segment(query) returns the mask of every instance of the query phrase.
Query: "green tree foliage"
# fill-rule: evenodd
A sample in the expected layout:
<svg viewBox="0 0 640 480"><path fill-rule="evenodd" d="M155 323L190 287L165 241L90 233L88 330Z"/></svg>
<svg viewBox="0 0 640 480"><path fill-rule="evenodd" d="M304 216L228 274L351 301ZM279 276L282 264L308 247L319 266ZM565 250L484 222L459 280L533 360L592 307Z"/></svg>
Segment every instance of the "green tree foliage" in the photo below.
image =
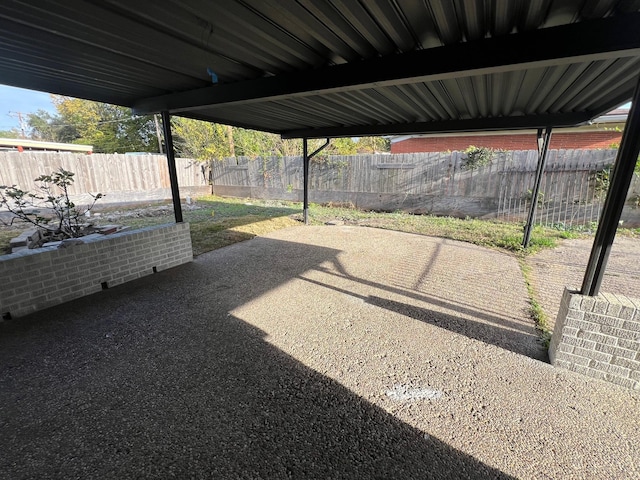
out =
<svg viewBox="0 0 640 480"><path fill-rule="evenodd" d="M235 152L236 156L243 156L251 158L269 156L286 156L292 154L287 152L283 140L277 135L265 132L233 127L232 130L233 138L235 145Z"/></svg>
<svg viewBox="0 0 640 480"><path fill-rule="evenodd" d="M383 153L390 152L390 139L382 137L359 137L357 144L357 149L358 153L363 154L368 154Z"/></svg>
<svg viewBox="0 0 640 480"><path fill-rule="evenodd" d="M38 140L93 145L95 153L122 153L130 151L159 152L153 116L134 116L128 108L62 96L52 95L52 101L56 109L55 115L42 110L28 115L31 138ZM179 156L203 161L218 160L228 157L239 156L252 158L274 156L302 156L302 141L298 139L282 139L279 135L179 117L172 117L172 126L175 147ZM360 153L375 153L389 151L389 140L379 137L362 137L357 139L341 138L333 139L328 147L322 152L326 155L354 155ZM309 141L309 150L313 151L325 142L320 139Z"/></svg>
<svg viewBox="0 0 640 480"><path fill-rule="evenodd" d="M44 141L50 141L64 143L72 143L80 137L76 126L69 121L58 115L52 115L48 112L44 110L38 110L37 112L28 115L28 122L30 129L30 137L35 140Z"/></svg>
<svg viewBox="0 0 640 480"><path fill-rule="evenodd" d="M201 161L206 161L225 158L230 156L231 152L228 130L224 125L217 124L179 117L172 117L172 130L174 138L174 146L179 156L188 158L192 158Z"/></svg>
<svg viewBox="0 0 640 480"><path fill-rule="evenodd" d="M38 140L93 145L95 153L123 153L128 151L159 152L154 120L152 116L134 116L129 108L103 103L61 96L52 95L52 101L56 109L56 114L52 115L42 110L28 115L28 121L31 131L31 137Z"/></svg>
<svg viewBox="0 0 640 480"><path fill-rule="evenodd" d="M323 152L324 153L332 155L354 155L358 153L357 146L356 142L350 138L336 138L332 139L330 143Z"/></svg>
<svg viewBox="0 0 640 480"><path fill-rule="evenodd" d="M227 157L236 156L254 158L276 156L302 156L302 141L298 139L283 139L278 135L270 133L233 127L179 117L172 117L172 127L174 135L174 143L179 156L195 159L201 161L220 160ZM390 140L379 137L363 137L358 139L346 138L339 138L333 139L328 147L322 152L326 155L354 155L360 153L376 153L390 151ZM308 144L311 153L325 142L321 139L311 139Z"/></svg>
<svg viewBox="0 0 640 480"><path fill-rule="evenodd" d="M19 135L17 130L16 129L12 129L10 130L0 130L0 138L5 138L14 139L18 138Z"/></svg>
<svg viewBox="0 0 640 480"><path fill-rule="evenodd" d="M464 169L472 170L476 168L483 167L489 165L495 156L495 150L487 147L479 147L471 145L462 152L466 155L462 159L462 165Z"/></svg>
<svg viewBox="0 0 640 480"><path fill-rule="evenodd" d="M228 127L224 125L179 117L172 117L172 128L174 136L174 144L179 156L195 159L201 161L219 160L233 156L239 156L253 158L271 156L289 156L302 155L301 140L283 140L279 135L263 132L234 127Z"/></svg>

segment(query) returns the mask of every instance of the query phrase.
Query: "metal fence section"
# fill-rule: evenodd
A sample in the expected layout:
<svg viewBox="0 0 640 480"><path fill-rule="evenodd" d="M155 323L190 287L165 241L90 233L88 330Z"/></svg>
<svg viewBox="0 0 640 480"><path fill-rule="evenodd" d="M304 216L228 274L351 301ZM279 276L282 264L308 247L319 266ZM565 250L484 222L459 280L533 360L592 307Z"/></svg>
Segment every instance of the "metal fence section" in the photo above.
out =
<svg viewBox="0 0 640 480"><path fill-rule="evenodd" d="M549 154L546 168L542 178L535 223L547 226L568 226L583 225L597 222L608 186L608 173L615 159L615 151L607 150L595 150L576 155L577 151L551 150ZM500 172L501 181L497 217L506 220L521 220L526 217L531 205L532 195L531 189L534 182L537 157L535 151L522 152L522 158L513 158L511 162L506 163Z"/></svg>

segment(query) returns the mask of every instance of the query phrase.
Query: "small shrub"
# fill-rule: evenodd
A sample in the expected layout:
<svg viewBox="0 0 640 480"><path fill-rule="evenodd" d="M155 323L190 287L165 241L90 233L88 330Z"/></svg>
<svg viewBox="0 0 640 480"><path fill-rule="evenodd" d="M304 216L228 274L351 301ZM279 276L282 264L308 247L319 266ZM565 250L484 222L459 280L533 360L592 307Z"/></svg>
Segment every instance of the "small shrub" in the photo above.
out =
<svg viewBox="0 0 640 480"><path fill-rule="evenodd" d="M545 203L544 196L545 198L545 193L541 191L538 192L537 202L537 206L540 207L544 205ZM523 195L523 198L526 202L531 203L533 199L533 191L532 189L528 189L526 194Z"/></svg>
<svg viewBox="0 0 640 480"><path fill-rule="evenodd" d="M597 198L601 199L605 198L609 189L610 183L610 179L612 170L612 166L607 166L601 170L597 171L593 174L594 187L594 191Z"/></svg>
<svg viewBox="0 0 640 480"><path fill-rule="evenodd" d="M93 202L85 208L80 208L73 203L69 196L69 188L73 183L75 174L60 167L58 170L48 175L41 175L35 179L38 192L32 193L21 189L15 186L0 186L0 207L4 207L18 219L30 224L47 232L59 239L75 238L83 235L85 216L103 195L99 193L92 196ZM39 214L41 209L49 209L54 217L50 219ZM12 224L14 219L9 223Z"/></svg>
<svg viewBox="0 0 640 480"><path fill-rule="evenodd" d="M471 145L466 149L464 151L465 157L462 158L462 165L464 169L472 170L478 168L489 165L493 158L495 153L494 149L486 147L478 147Z"/></svg>

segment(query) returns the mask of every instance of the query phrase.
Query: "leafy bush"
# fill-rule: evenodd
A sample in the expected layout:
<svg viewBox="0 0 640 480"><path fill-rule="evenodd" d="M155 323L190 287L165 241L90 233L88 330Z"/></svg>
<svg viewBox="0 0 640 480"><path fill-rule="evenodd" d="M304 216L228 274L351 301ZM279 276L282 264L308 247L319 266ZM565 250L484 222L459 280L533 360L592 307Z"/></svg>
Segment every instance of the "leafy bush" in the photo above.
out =
<svg viewBox="0 0 640 480"><path fill-rule="evenodd" d="M69 196L69 188L73 183L75 174L60 167L58 170L48 175L42 175L34 179L39 193L33 193L21 189L15 186L0 186L0 208L4 207L18 219L44 230L62 239L69 238L75 238L83 235L84 221L85 216L103 195L99 193L92 196L93 202L85 208L77 207L71 200ZM48 209L54 215L52 219L40 215L40 209Z"/></svg>
<svg viewBox="0 0 640 480"><path fill-rule="evenodd" d="M493 158L495 153L494 149L486 147L478 147L471 145L466 149L464 151L465 157L462 158L462 165L464 169L472 170L476 168L482 167L490 164Z"/></svg>
<svg viewBox="0 0 640 480"><path fill-rule="evenodd" d="M537 203L537 207L541 207L543 206L545 202L544 197L545 199L545 193L541 191L538 192ZM532 189L528 189L526 193L522 197L525 201L531 203L533 200L533 191Z"/></svg>
<svg viewBox="0 0 640 480"><path fill-rule="evenodd" d="M597 198L604 199L606 196L609 189L610 183L610 178L612 169L611 165L604 168L604 169L597 171L593 174L594 184L594 190Z"/></svg>

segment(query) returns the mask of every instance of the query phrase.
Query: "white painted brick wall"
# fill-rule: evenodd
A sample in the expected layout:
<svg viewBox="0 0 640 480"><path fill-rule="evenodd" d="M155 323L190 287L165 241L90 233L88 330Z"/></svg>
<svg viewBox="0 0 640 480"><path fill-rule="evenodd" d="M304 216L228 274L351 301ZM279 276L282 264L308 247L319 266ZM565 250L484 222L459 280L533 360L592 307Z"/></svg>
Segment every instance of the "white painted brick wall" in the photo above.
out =
<svg viewBox="0 0 640 480"><path fill-rule="evenodd" d="M584 296L565 288L549 349L549 355L553 365L640 391L640 300L616 294L604 293L594 297Z"/></svg>
<svg viewBox="0 0 640 480"><path fill-rule="evenodd" d="M53 247L35 250L27 250L0 257L0 276L2 283L0 294L0 314L5 318L15 318L102 290L104 282L109 287L124 283L153 273L153 268L159 271L193 261L189 224L181 223L150 227L133 231L127 231L89 240L83 244L61 249Z"/></svg>

